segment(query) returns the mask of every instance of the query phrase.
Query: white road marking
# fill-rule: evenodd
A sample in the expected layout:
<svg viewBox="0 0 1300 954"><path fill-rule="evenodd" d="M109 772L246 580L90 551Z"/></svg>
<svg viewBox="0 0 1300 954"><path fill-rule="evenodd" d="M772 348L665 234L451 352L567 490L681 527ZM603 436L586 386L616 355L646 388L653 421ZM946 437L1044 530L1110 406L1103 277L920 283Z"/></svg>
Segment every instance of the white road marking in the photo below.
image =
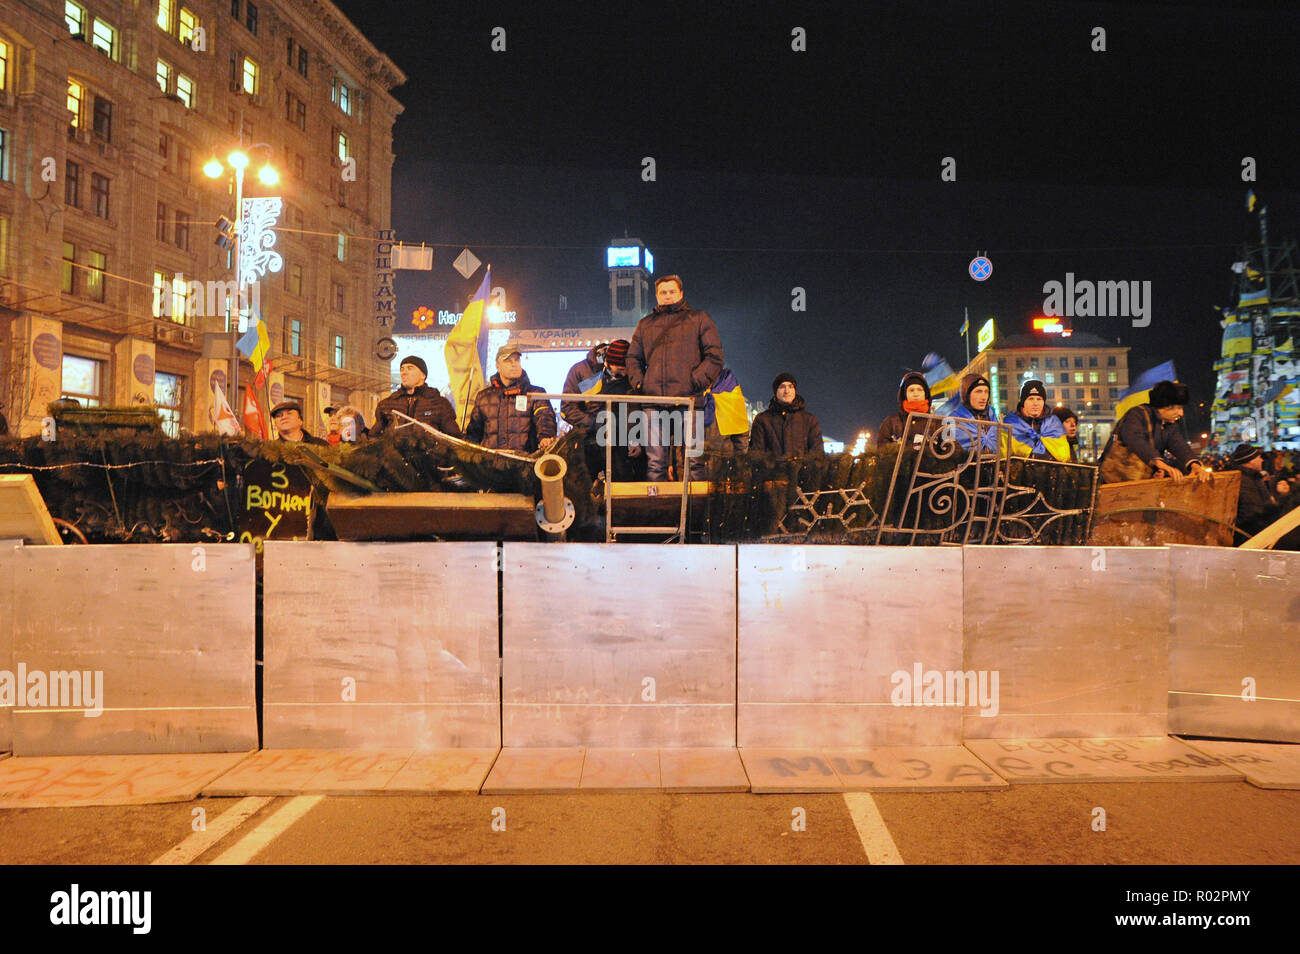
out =
<svg viewBox="0 0 1300 954"><path fill-rule="evenodd" d="M902 865L904 861L882 818L874 801L869 793L859 792L845 792L843 796L870 864L875 865L895 864Z"/></svg>
<svg viewBox="0 0 1300 954"><path fill-rule="evenodd" d="M195 832L150 863L154 865L184 865L189 863L240 826L265 805L271 801L272 797L246 797L215 818L206 830Z"/></svg>
<svg viewBox="0 0 1300 954"><path fill-rule="evenodd" d="M293 797L286 804L271 815L234 845L209 863L216 865L235 865L246 864L281 834L324 799L323 795Z"/></svg>

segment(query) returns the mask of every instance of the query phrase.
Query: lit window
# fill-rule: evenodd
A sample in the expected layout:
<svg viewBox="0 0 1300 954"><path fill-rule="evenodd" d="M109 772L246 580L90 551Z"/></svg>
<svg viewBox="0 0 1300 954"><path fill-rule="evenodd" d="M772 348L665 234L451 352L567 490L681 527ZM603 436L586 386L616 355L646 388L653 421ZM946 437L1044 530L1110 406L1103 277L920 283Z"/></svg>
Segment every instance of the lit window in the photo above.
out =
<svg viewBox="0 0 1300 954"><path fill-rule="evenodd" d="M347 237L343 232L339 232L337 236L337 257L340 262L347 262Z"/></svg>
<svg viewBox="0 0 1300 954"><path fill-rule="evenodd" d="M184 380L182 376L159 372L155 376L155 391L154 398L161 422L162 430L167 437L174 438L179 437L184 393Z"/></svg>
<svg viewBox="0 0 1300 954"><path fill-rule="evenodd" d="M194 84L191 78L183 74L178 74L176 80L176 95L187 108L193 108L194 90Z"/></svg>
<svg viewBox="0 0 1300 954"><path fill-rule="evenodd" d="M0 40L0 92L8 89L7 77L8 71L10 48L8 44Z"/></svg>
<svg viewBox="0 0 1300 954"><path fill-rule="evenodd" d="M1088 377L1088 382L1094 384L1099 382L1099 372L1089 372Z"/></svg>
<svg viewBox="0 0 1300 954"><path fill-rule="evenodd" d="M1107 373L1107 383L1116 383L1118 379L1117 372L1112 371Z"/></svg>
<svg viewBox="0 0 1300 954"><path fill-rule="evenodd" d="M70 0L65 1L65 22L68 27L70 34L75 36L79 35L84 37L85 33L86 13L85 9Z"/></svg>
<svg viewBox="0 0 1300 954"><path fill-rule="evenodd" d="M85 97L85 90L83 86L73 80L69 80L67 98L67 109L70 114L69 123L71 127L80 127L81 123L83 105Z"/></svg>
<svg viewBox="0 0 1300 954"><path fill-rule="evenodd" d="M337 154L339 159L345 162L349 157L349 138L346 133L341 131L337 133Z"/></svg>
<svg viewBox="0 0 1300 954"><path fill-rule="evenodd" d="M75 263L75 245L67 241L63 241L62 292L73 293L76 287L75 278L76 274Z"/></svg>
<svg viewBox="0 0 1300 954"><path fill-rule="evenodd" d="M61 397L77 399L83 406L96 407L102 404L103 396L104 368L105 362L82 357L65 354L62 357L62 378Z"/></svg>
<svg viewBox="0 0 1300 954"><path fill-rule="evenodd" d="M155 270L153 274L153 289L152 312L153 317L158 318L163 317L165 309L169 307L167 299L168 280L162 272Z"/></svg>
<svg viewBox="0 0 1300 954"><path fill-rule="evenodd" d="M1045 384L1054 384L1054 373L1045 373Z"/></svg>
<svg viewBox="0 0 1300 954"><path fill-rule="evenodd" d="M352 115L352 91L341 78L337 77L333 80L331 94L332 102L338 106L346 115Z"/></svg>
<svg viewBox="0 0 1300 954"><path fill-rule="evenodd" d="M187 310L187 299L188 283L182 274L174 274L171 281L171 297L170 316L171 320L177 323L184 324Z"/></svg>
<svg viewBox="0 0 1300 954"><path fill-rule="evenodd" d="M91 298L102 302L105 298L105 285L106 255L100 252L90 251L88 257L87 287L86 292Z"/></svg>
<svg viewBox="0 0 1300 954"><path fill-rule="evenodd" d="M242 73L242 87L244 92L250 95L255 95L258 91L259 68L257 64L246 56L243 60Z"/></svg>
<svg viewBox="0 0 1300 954"><path fill-rule="evenodd" d="M173 0L159 0L156 22L159 28L170 33L171 29L173 9Z"/></svg>
<svg viewBox="0 0 1300 954"><path fill-rule="evenodd" d="M171 91L173 75L174 71L171 65L160 59L157 61L156 80L159 87L165 94Z"/></svg>
<svg viewBox="0 0 1300 954"><path fill-rule="evenodd" d="M183 43L191 43L199 24L199 20L195 13L182 5L178 20L178 38Z"/></svg>
<svg viewBox="0 0 1300 954"><path fill-rule="evenodd" d="M334 365L339 368L343 368L345 359L345 343L343 335L334 335Z"/></svg>
<svg viewBox="0 0 1300 954"><path fill-rule="evenodd" d="M117 60L117 30L103 20L96 17L93 24L92 46L104 53L111 59Z"/></svg>

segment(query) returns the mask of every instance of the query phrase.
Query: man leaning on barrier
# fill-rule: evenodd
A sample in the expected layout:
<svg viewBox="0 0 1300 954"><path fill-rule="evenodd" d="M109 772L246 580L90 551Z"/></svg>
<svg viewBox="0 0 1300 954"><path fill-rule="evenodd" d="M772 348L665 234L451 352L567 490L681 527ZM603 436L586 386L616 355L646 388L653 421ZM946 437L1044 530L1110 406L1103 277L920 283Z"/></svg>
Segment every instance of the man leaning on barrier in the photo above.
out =
<svg viewBox="0 0 1300 954"><path fill-rule="evenodd" d="M545 389L531 384L522 368L521 351L517 345L508 344L500 348L496 358L497 369L488 386L478 392L465 433L466 439L492 449L500 449L529 453L539 449L547 451L556 439L557 425L555 414L549 401L528 398L530 393L545 393Z"/></svg>
<svg viewBox="0 0 1300 954"><path fill-rule="evenodd" d="M647 395L694 398L691 408L652 408L652 427L647 449L648 460L647 477L648 481L661 481L667 478L672 449L663 434L671 431L667 420L681 420L680 434L689 435L695 447L702 446L704 435L692 412L723 369L723 352L716 325L706 312L691 308L684 299L681 280L677 275L666 275L655 280L657 307L638 322L630 343L627 368L631 386ZM692 479L704 480L706 476L705 463L696 455L690 465Z"/></svg>
<svg viewBox="0 0 1300 954"><path fill-rule="evenodd" d="M1202 481L1210 480L1210 472L1198 459L1178 426L1190 397L1189 389L1180 382L1160 381L1151 389L1147 403L1129 409L1114 430L1102 454L1099 464L1099 476L1102 483L1121 482L1167 476L1180 483L1187 473Z"/></svg>

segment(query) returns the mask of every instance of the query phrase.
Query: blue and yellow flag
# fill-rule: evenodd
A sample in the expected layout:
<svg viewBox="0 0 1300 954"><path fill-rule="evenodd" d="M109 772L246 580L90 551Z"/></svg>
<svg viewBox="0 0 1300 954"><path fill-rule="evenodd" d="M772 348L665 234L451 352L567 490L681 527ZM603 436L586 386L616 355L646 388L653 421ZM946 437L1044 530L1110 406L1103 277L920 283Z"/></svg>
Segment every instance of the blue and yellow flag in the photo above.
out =
<svg viewBox="0 0 1300 954"><path fill-rule="evenodd" d="M1251 323L1247 321L1229 323L1223 332L1221 355L1225 357L1240 354L1249 354L1252 350L1252 330Z"/></svg>
<svg viewBox="0 0 1300 954"><path fill-rule="evenodd" d="M959 390L959 378L945 358L935 352L929 352L923 360L922 370L929 388L932 407L938 406L943 399Z"/></svg>
<svg viewBox="0 0 1300 954"><path fill-rule="evenodd" d="M260 370L269 351L270 346L269 335L258 311L254 310L250 322L244 335L237 341L236 346L240 352L250 359L256 372Z"/></svg>
<svg viewBox="0 0 1300 954"><path fill-rule="evenodd" d="M705 408L705 423L707 427L713 420L717 421L720 434L724 436L747 433L750 427L743 394L737 379L732 371L725 368L718 379L706 393Z"/></svg>
<svg viewBox="0 0 1300 954"><path fill-rule="evenodd" d="M451 387L451 397L456 409L457 424L463 431L467 426L475 395L486 386L487 378L486 373L489 329L485 311L491 288L490 269L488 264L482 283L445 342L444 356Z"/></svg>
<svg viewBox="0 0 1300 954"><path fill-rule="evenodd" d="M1248 190L1246 198L1246 207L1248 212L1254 212L1257 202L1257 198L1253 190Z"/></svg>

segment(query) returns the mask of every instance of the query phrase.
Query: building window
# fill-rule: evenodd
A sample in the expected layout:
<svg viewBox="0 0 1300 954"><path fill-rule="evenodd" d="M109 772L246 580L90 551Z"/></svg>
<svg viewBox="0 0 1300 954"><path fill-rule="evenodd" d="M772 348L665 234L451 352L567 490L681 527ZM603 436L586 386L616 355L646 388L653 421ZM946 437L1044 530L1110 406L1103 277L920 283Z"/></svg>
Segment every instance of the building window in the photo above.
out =
<svg viewBox="0 0 1300 954"><path fill-rule="evenodd" d="M92 46L104 53L111 59L117 60L117 30L102 19L96 18L93 25Z"/></svg>
<svg viewBox="0 0 1300 954"><path fill-rule="evenodd" d="M353 95L349 86L340 78L336 77L333 81L331 94L332 102L339 107L341 111L350 116L352 115Z"/></svg>
<svg viewBox="0 0 1300 954"><path fill-rule="evenodd" d="M1088 359L1089 364L1087 365L1090 367L1097 367L1099 362L1097 357L1093 356Z"/></svg>
<svg viewBox="0 0 1300 954"><path fill-rule="evenodd" d="M193 108L194 102L194 83L191 78L183 74L178 74L176 80L175 94L187 108Z"/></svg>
<svg viewBox="0 0 1300 954"><path fill-rule="evenodd" d="M199 25L199 19L193 11L182 5L178 20L178 39L183 43L188 45L192 44L193 37Z"/></svg>
<svg viewBox="0 0 1300 954"><path fill-rule="evenodd" d="M1109 388L1109 397L1113 400L1118 398L1120 389L1116 388Z"/></svg>
<svg viewBox="0 0 1300 954"><path fill-rule="evenodd" d="M283 348L286 353L292 356L301 356L301 321L297 319L287 319L284 328L284 341Z"/></svg>
<svg viewBox="0 0 1300 954"><path fill-rule="evenodd" d="M295 178L300 180L305 178L305 158L299 154L295 154L293 162L294 174Z"/></svg>
<svg viewBox="0 0 1300 954"><path fill-rule="evenodd" d="M1076 395L1076 399L1080 400L1083 399L1085 394L1084 389L1078 388L1075 393Z"/></svg>
<svg viewBox="0 0 1300 954"><path fill-rule="evenodd" d="M1025 362L1023 358L1016 358L1016 369L1021 370L1025 368Z"/></svg>
<svg viewBox="0 0 1300 954"><path fill-rule="evenodd" d="M343 335L336 334L334 337L334 367L343 368L345 364L345 341Z"/></svg>
<svg viewBox="0 0 1300 954"><path fill-rule="evenodd" d="M1088 372L1088 383L1094 384L1099 382L1099 372Z"/></svg>
<svg viewBox="0 0 1300 954"><path fill-rule="evenodd" d="M616 306L618 310L625 311L631 310L634 306L634 290L633 286L626 284L619 284L616 289Z"/></svg>
<svg viewBox="0 0 1300 954"><path fill-rule="evenodd" d="M234 19L238 20L242 19L241 12L242 14L242 4L241 0L231 0L231 15Z"/></svg>
<svg viewBox="0 0 1300 954"><path fill-rule="evenodd" d="M161 419L162 430L167 437L174 438L179 437L184 395L184 377L158 371L155 375L155 405Z"/></svg>
<svg viewBox="0 0 1300 954"><path fill-rule="evenodd" d="M75 245L67 241L63 241L62 291L68 293L74 293L76 288Z"/></svg>
<svg viewBox="0 0 1300 954"><path fill-rule="evenodd" d="M250 95L254 95L258 93L259 85L259 67L251 58L244 57L242 63L242 88L244 92Z"/></svg>
<svg viewBox="0 0 1300 954"><path fill-rule="evenodd" d="M345 311L346 299L345 290L342 283L335 282L333 286L334 310L341 312Z"/></svg>
<svg viewBox="0 0 1300 954"><path fill-rule="evenodd" d="M307 110L305 102L301 100L296 100L296 110L294 120L296 124L302 131L306 131L307 125Z"/></svg>
<svg viewBox="0 0 1300 954"><path fill-rule="evenodd" d="M1093 401L1099 400L1100 394L1100 389L1096 388L1091 389L1091 397Z"/></svg>
<svg viewBox="0 0 1300 954"><path fill-rule="evenodd" d="M157 206L156 240L166 242L167 232L167 208L164 202L158 201Z"/></svg>
<svg viewBox="0 0 1300 954"><path fill-rule="evenodd" d="M100 252L90 251L88 256L87 293L91 298L101 302L105 300L105 285L106 255Z"/></svg>
<svg viewBox="0 0 1300 954"><path fill-rule="evenodd" d="M339 160L345 162L349 157L349 138L347 134L338 130L336 140L336 149Z"/></svg>
<svg viewBox="0 0 1300 954"><path fill-rule="evenodd" d="M159 87L164 93L169 93L172 88L173 75L174 71L171 65L160 59L157 61L156 76L156 80Z"/></svg>
<svg viewBox="0 0 1300 954"><path fill-rule="evenodd" d="M1118 379L1117 372L1112 371L1107 373L1107 383L1117 383Z"/></svg>
<svg viewBox="0 0 1300 954"><path fill-rule="evenodd" d="M173 0L159 0L156 22L159 28L169 33L171 33L173 9Z"/></svg>
<svg viewBox="0 0 1300 954"><path fill-rule="evenodd" d="M97 407L102 405L103 399L104 370L105 362L78 356L64 354L62 358L62 376L61 397L77 399L84 407Z"/></svg>
<svg viewBox="0 0 1300 954"><path fill-rule="evenodd" d="M71 35L85 37L86 12L84 8L70 0L65 1L65 21Z"/></svg>
<svg viewBox="0 0 1300 954"><path fill-rule="evenodd" d="M112 120L112 103L103 97L95 96L93 111L93 131L95 136L105 142L111 142Z"/></svg>
<svg viewBox="0 0 1300 954"><path fill-rule="evenodd" d="M304 77L308 77L309 67L309 58L307 50L300 47L298 51L298 56L297 71Z"/></svg>
<svg viewBox="0 0 1300 954"><path fill-rule="evenodd" d="M1080 357L1076 357L1074 360L1074 368L1079 369L1084 367L1083 359Z"/></svg>
<svg viewBox="0 0 1300 954"><path fill-rule="evenodd" d="M8 275L10 272L9 266L10 232L10 220L8 216L4 215L0 215L0 275Z"/></svg>
<svg viewBox="0 0 1300 954"><path fill-rule="evenodd" d="M189 250L189 235L190 221L188 213L176 212L175 234L175 245L184 250Z"/></svg>
<svg viewBox="0 0 1300 954"><path fill-rule="evenodd" d="M106 177L97 173L92 173L91 178L92 200L92 211L94 215L106 219L110 217L109 199L110 195L110 180Z"/></svg>
<svg viewBox="0 0 1300 954"><path fill-rule="evenodd" d="M151 310L153 317L158 318L164 315L168 284L168 280L162 272L155 270L153 274L153 296Z"/></svg>
<svg viewBox="0 0 1300 954"><path fill-rule="evenodd" d="M1114 367L1117 365L1117 361L1116 356L1112 355L1107 357L1107 367Z"/></svg>
<svg viewBox="0 0 1300 954"><path fill-rule="evenodd" d="M10 135L7 130L0 128L0 181L10 181Z"/></svg>
<svg viewBox="0 0 1300 954"><path fill-rule="evenodd" d="M347 236L342 232L337 233L337 256L339 262L347 262Z"/></svg>
<svg viewBox="0 0 1300 954"><path fill-rule="evenodd" d="M245 23L246 27L253 35L257 35L258 29L258 8L253 2L247 2L245 10Z"/></svg>
<svg viewBox="0 0 1300 954"><path fill-rule="evenodd" d="M1045 361L1045 367L1049 368L1053 368L1055 365L1055 359L1051 357L1047 357Z"/></svg>
<svg viewBox="0 0 1300 954"><path fill-rule="evenodd" d="M170 317L172 321L184 325L187 312L187 305L188 283L182 274L176 272L171 279L171 296Z"/></svg>
<svg viewBox="0 0 1300 954"><path fill-rule="evenodd" d="M77 128L81 127L83 105L85 97L85 88L80 84L70 79L68 84L67 109L70 114L69 123L70 127Z"/></svg>
<svg viewBox="0 0 1300 954"><path fill-rule="evenodd" d="M1054 384L1054 373L1045 373L1045 384Z"/></svg>
<svg viewBox="0 0 1300 954"><path fill-rule="evenodd" d="M189 183L191 179L192 151L188 145L182 144L178 144L176 150L176 172L177 176L182 182Z"/></svg>
<svg viewBox="0 0 1300 954"><path fill-rule="evenodd" d="M0 92L4 91L8 89L8 83L7 79L10 54L10 48L8 44L0 39Z"/></svg>
<svg viewBox="0 0 1300 954"><path fill-rule="evenodd" d="M285 271L286 277L286 287L289 293L299 296L303 294L303 273L301 264L290 264Z"/></svg>

